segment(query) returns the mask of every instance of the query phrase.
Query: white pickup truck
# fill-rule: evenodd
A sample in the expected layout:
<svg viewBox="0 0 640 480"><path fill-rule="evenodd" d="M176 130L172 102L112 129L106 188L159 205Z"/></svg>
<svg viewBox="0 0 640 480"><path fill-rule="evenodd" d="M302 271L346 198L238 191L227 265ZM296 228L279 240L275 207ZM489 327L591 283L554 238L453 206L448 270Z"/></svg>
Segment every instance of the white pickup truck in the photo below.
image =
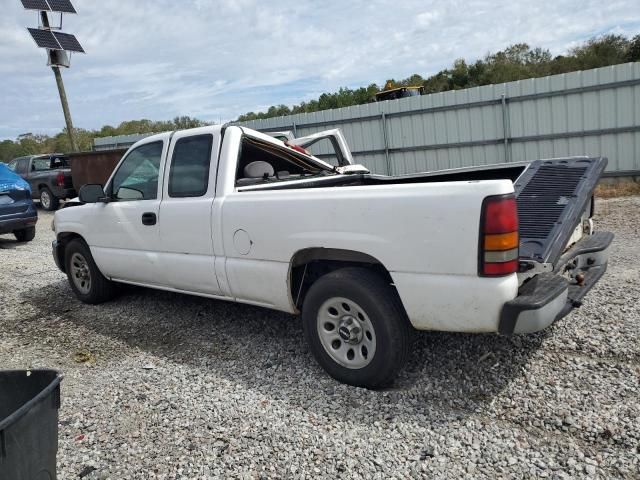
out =
<svg viewBox="0 0 640 480"><path fill-rule="evenodd" d="M87 184L79 191L79 200L55 213L53 255L58 267L66 273L75 295L85 303L100 303L113 297L118 282L262 306L301 315L305 336L316 359L332 377L349 384L374 388L390 384L409 356L412 329L466 332L528 333L541 330L568 313L605 272L612 233L593 231L593 190L606 165L606 159L582 157L485 166L393 177L370 174L364 167L348 163L332 166L297 146L246 128L235 126L212 126L151 136L135 144L126 153L105 186Z"/></svg>

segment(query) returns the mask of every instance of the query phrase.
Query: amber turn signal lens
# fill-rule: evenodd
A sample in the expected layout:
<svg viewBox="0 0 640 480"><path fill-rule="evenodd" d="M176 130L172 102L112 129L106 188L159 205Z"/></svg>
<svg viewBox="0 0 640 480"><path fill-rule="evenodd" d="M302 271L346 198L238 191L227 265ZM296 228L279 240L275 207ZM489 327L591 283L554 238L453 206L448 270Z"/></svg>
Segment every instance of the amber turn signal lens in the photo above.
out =
<svg viewBox="0 0 640 480"><path fill-rule="evenodd" d="M508 233L500 234L484 235L484 249L494 251L510 250L519 247L519 240L518 231Z"/></svg>

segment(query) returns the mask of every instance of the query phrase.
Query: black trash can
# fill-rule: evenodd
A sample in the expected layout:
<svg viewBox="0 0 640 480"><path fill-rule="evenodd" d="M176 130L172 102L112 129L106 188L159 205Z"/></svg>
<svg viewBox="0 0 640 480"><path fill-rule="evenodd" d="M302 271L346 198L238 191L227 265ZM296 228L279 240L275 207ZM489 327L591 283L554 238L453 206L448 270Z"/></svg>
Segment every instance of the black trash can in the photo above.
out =
<svg viewBox="0 0 640 480"><path fill-rule="evenodd" d="M0 480L56 480L56 458L58 443L58 410L60 406L60 383L63 377L57 370L42 370L25 371L0 371Z"/></svg>

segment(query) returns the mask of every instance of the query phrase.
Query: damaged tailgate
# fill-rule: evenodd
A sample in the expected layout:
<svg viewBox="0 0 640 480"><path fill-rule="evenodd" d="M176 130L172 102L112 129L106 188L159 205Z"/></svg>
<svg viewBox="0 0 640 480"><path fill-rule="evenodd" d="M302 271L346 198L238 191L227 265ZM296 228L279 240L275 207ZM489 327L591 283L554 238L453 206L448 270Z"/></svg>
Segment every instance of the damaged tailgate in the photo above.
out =
<svg viewBox="0 0 640 480"><path fill-rule="evenodd" d="M607 164L607 159L603 157L591 158L577 157L534 161L530 165L516 181L514 186L517 199L520 237L520 259L524 261L528 260L546 264L555 264L567 246L576 228L580 223L584 213L591 205L593 192Z"/></svg>
<svg viewBox="0 0 640 480"><path fill-rule="evenodd" d="M572 158L534 161L515 182L519 221L520 247L519 251L521 284L516 298L506 303L502 309L498 331L504 334L530 333L542 330L580 305L582 299L607 270L608 250L614 235L609 232L593 232L593 225L590 219L593 212L593 192L607 164L607 158Z"/></svg>

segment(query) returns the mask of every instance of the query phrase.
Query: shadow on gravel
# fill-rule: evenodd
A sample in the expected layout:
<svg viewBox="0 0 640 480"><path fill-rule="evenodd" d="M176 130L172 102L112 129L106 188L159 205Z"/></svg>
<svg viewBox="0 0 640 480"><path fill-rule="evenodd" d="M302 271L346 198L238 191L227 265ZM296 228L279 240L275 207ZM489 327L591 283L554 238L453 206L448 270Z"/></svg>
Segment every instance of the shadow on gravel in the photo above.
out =
<svg viewBox="0 0 640 480"><path fill-rule="evenodd" d="M6 235L0 236L0 249L15 249L20 243L13 236L13 234L8 234Z"/></svg>
<svg viewBox="0 0 640 480"><path fill-rule="evenodd" d="M397 409L426 421L436 420L430 412L437 410L439 419L461 420L470 413L480 411L515 378L522 375L523 367L542 342L544 334L511 338L485 334L458 334L419 332L411 359L393 387L381 392L343 386L326 375L315 362L305 344L299 318L261 308L135 287L125 287L117 300L98 306L84 305L75 299L65 279L49 284L47 289L37 288L26 291L22 297L42 314L21 324L34 338L45 337L63 353L87 347L97 356L98 367L108 368L109 363L136 361L121 357L123 348L113 348L113 341L143 350L169 361L189 366L199 375L216 377L258 391L268 400L280 400L322 416L349 417L366 423L393 419ZM86 339L84 345L69 345L69 337ZM69 336L69 327L80 330Z"/></svg>

